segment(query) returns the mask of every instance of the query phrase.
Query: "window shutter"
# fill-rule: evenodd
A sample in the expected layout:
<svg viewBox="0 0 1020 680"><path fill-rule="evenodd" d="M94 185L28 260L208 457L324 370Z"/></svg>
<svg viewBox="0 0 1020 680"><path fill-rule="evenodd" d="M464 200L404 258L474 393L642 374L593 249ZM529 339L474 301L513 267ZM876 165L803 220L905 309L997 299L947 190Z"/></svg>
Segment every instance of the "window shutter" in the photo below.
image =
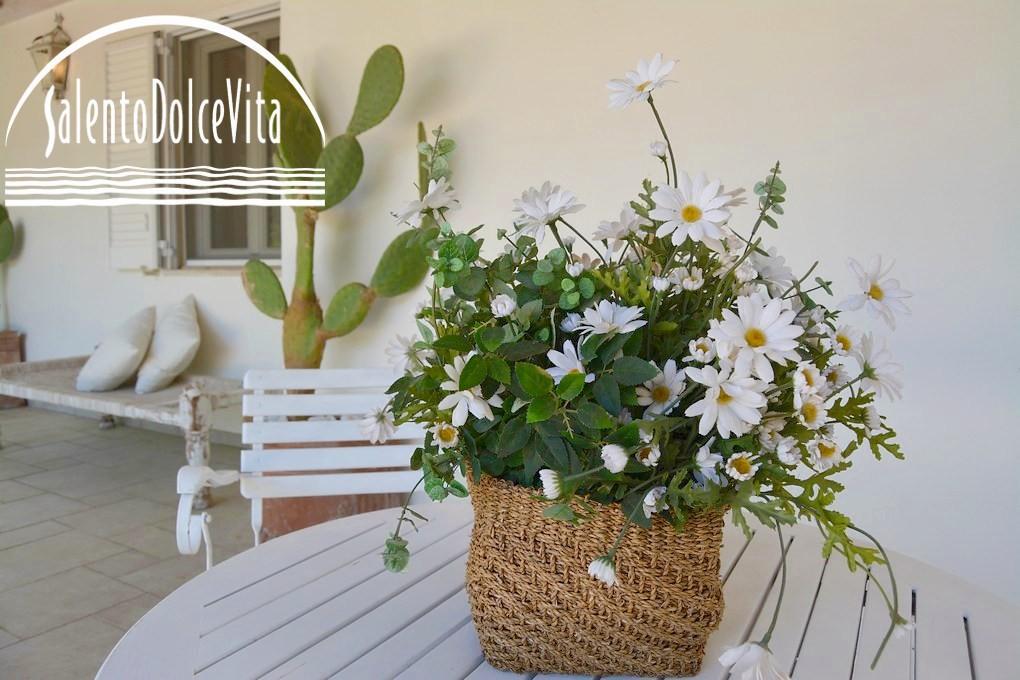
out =
<svg viewBox="0 0 1020 680"><path fill-rule="evenodd" d="M158 205L125 205L110 207L108 232L110 265L115 269L154 269L158 267ZM106 46L106 96L116 101L124 91L129 100L151 100L152 79L156 76L156 34L148 33L120 40L108 42ZM150 143L125 143L118 139L116 143L107 146L107 166L111 168L121 166L133 166L143 168L155 168L157 164L157 146Z"/></svg>

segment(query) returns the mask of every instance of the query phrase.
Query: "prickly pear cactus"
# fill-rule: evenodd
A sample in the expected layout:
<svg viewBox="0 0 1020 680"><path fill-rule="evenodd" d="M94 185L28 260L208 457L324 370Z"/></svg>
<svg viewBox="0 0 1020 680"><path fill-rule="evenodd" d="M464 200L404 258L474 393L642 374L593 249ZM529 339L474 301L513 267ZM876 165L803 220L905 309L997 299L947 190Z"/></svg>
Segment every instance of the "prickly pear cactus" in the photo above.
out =
<svg viewBox="0 0 1020 680"><path fill-rule="evenodd" d="M435 237L435 227L428 225L400 233L384 252L369 285L354 282L345 285L336 292L324 310L315 291L313 271L315 235L319 212L340 203L356 188L362 172L364 159L358 135L382 122L394 108L402 91L404 75L402 56L395 46L386 45L376 50L366 64L354 110L346 131L323 145L313 117L289 82L274 68L266 68L263 91L267 98L275 98L281 102L281 139L278 148L279 161L287 167L320 167L326 170L325 206L320 209L296 208L297 234L295 281L289 302L275 271L258 259L247 261L243 271L243 281L247 294L258 310L271 317L283 321L284 364L288 368L316 368L320 366L326 341L350 333L359 326L378 297L392 297L413 290L421 281L427 272L428 242ZM281 55L280 59L297 78L296 68L288 57ZM419 141L424 142L424 130L419 123Z"/></svg>
<svg viewBox="0 0 1020 680"><path fill-rule="evenodd" d="M8 213L3 204L0 204L0 264L9 258L13 249L14 241L14 229Z"/></svg>

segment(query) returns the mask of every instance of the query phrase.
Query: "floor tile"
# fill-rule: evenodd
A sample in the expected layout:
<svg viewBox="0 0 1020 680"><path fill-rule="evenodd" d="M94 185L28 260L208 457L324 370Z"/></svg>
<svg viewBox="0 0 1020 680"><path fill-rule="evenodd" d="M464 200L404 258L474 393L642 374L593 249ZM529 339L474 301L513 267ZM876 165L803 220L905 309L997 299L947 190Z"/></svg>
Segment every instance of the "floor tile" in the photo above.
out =
<svg viewBox="0 0 1020 680"><path fill-rule="evenodd" d="M6 647L13 643L18 641L18 638L6 630L0 629L0 648Z"/></svg>
<svg viewBox="0 0 1020 680"><path fill-rule="evenodd" d="M154 526L148 525L136 527L125 532L109 536L110 540L161 559L172 557L178 555L176 544L176 539L174 531ZM172 520L167 520L173 529Z"/></svg>
<svg viewBox="0 0 1020 680"><path fill-rule="evenodd" d="M120 502L79 512L64 518L62 523L98 536L111 536L135 527L144 525L174 516L175 509L165 505L138 498L132 498Z"/></svg>
<svg viewBox="0 0 1020 680"><path fill-rule="evenodd" d="M82 532L72 530L36 541L0 551L0 590L17 587L34 581L87 563L96 561L123 551L123 546Z"/></svg>
<svg viewBox="0 0 1020 680"><path fill-rule="evenodd" d="M113 503L140 496L136 494L127 493L123 488L91 495L75 499L94 507L99 507L112 504Z"/></svg>
<svg viewBox="0 0 1020 680"><path fill-rule="evenodd" d="M71 498L80 498L118 489L124 486L146 480L150 474L143 469L132 466L126 466L119 468L108 468L85 463L76 460L74 465L22 477L18 481Z"/></svg>
<svg viewBox="0 0 1020 680"><path fill-rule="evenodd" d="M18 500L32 496L39 495L42 491L34 487L20 483L14 480L2 480L0 483L0 503L8 502Z"/></svg>
<svg viewBox="0 0 1020 680"><path fill-rule="evenodd" d="M89 506L61 496L49 493L45 493L0 505L0 531L7 531L50 519L67 515L88 508Z"/></svg>
<svg viewBox="0 0 1020 680"><path fill-rule="evenodd" d="M41 579L32 583L0 593L0 626L21 638L32 637L134 598L141 594L138 589L86 568L76 568L71 570Z"/></svg>
<svg viewBox="0 0 1020 680"><path fill-rule="evenodd" d="M56 534L68 531L68 527L56 522L48 520L9 531L0 533L0 550L1 550L31 542Z"/></svg>
<svg viewBox="0 0 1020 680"><path fill-rule="evenodd" d="M0 666L7 677L14 678L56 680L80 680L94 677L109 652L124 633L121 629L96 617L87 617L35 637L15 643L0 650Z"/></svg>
<svg viewBox="0 0 1020 680"><path fill-rule="evenodd" d="M160 598L147 593L96 613L95 617L126 631L139 619L159 602Z"/></svg>
<svg viewBox="0 0 1020 680"><path fill-rule="evenodd" d="M8 459L5 457L0 457L0 480L15 478L20 477L34 473L41 472L40 468ZM4 450L0 450L1 455Z"/></svg>
<svg viewBox="0 0 1020 680"><path fill-rule="evenodd" d="M134 550L127 550L120 553L89 564L88 568L111 577L118 577L138 570L158 562L159 558Z"/></svg>
<svg viewBox="0 0 1020 680"><path fill-rule="evenodd" d="M203 555L198 555L180 556L167 559L133 573L120 577L121 581L159 597L165 597L189 580L205 570L205 559Z"/></svg>

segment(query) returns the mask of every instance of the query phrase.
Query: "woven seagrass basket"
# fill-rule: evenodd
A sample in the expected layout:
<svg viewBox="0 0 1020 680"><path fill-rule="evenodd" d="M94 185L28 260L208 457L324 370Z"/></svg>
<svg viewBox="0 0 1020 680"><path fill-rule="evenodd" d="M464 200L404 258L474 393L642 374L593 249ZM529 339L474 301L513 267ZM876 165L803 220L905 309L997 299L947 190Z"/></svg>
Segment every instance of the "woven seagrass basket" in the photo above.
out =
<svg viewBox="0 0 1020 680"><path fill-rule="evenodd" d="M580 527L541 516L546 503L536 497L536 491L484 475L470 490L475 518L468 557L466 585L474 624L487 661L496 668L521 673L625 674L651 676L694 675L700 671L708 636L718 627L724 606L719 571L723 510L692 515L680 534L665 520L656 517L650 529L631 529L617 551L617 583L610 589L587 574L589 562L608 550L624 521L619 505L600 506L595 517Z"/></svg>

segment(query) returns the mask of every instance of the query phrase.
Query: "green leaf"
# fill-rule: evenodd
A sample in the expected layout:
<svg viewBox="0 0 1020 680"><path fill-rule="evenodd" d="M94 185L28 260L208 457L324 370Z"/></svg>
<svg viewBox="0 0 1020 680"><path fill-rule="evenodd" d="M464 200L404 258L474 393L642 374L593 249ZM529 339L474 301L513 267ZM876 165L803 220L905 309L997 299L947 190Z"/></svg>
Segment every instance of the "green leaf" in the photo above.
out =
<svg viewBox="0 0 1020 680"><path fill-rule="evenodd" d="M383 121L396 105L402 90L404 79L404 69L402 57L398 49L391 45L384 45L376 50L369 59L364 70L354 111L347 128L348 134L357 135L373 127Z"/></svg>
<svg viewBox="0 0 1020 680"><path fill-rule="evenodd" d="M639 445L641 441L641 431L638 422L632 422L625 425L612 434L609 438L610 442L618 444L626 448L633 448Z"/></svg>
<svg viewBox="0 0 1020 680"><path fill-rule="evenodd" d="M594 384L593 391L596 401L608 412L614 416L619 414L622 406L619 385L615 379L609 374L605 374L598 379Z"/></svg>
<svg viewBox="0 0 1020 680"><path fill-rule="evenodd" d="M457 281L452 288L460 299L471 300L475 300L485 287L486 281L486 274L485 270L479 267L472 267L468 273Z"/></svg>
<svg viewBox="0 0 1020 680"><path fill-rule="evenodd" d="M585 402L578 410L577 415L582 424L590 428L601 430L613 427L616 423L615 419L601 406L592 402Z"/></svg>
<svg viewBox="0 0 1020 680"><path fill-rule="evenodd" d="M575 514L569 504L563 503L546 506L543 510L543 517L563 521L574 521L576 518Z"/></svg>
<svg viewBox="0 0 1020 680"><path fill-rule="evenodd" d="M310 111L297 91L272 64L266 64L262 90L267 101L278 100L280 107L280 142L278 146L278 153L286 166L292 168L303 168L314 167L323 149L321 133ZM278 57L288 70L297 77L296 70L292 61L287 55L281 53Z"/></svg>
<svg viewBox="0 0 1020 680"><path fill-rule="evenodd" d="M363 320L367 314L375 297L374 291L360 283L350 283L339 289L332 299L324 315L322 328L334 336L343 336L354 330Z"/></svg>
<svg viewBox="0 0 1020 680"><path fill-rule="evenodd" d="M501 346L506 336L504 327L488 327L481 330L478 335L478 340L481 347L487 351L495 351Z"/></svg>
<svg viewBox="0 0 1020 680"><path fill-rule="evenodd" d="M613 374L616 380L621 384L629 386L637 385L653 379L659 374L659 370L649 362L634 356L623 356L616 360L613 365Z"/></svg>
<svg viewBox="0 0 1020 680"><path fill-rule="evenodd" d="M584 277L578 283L580 293L585 299L589 299L595 294L595 284L590 278Z"/></svg>
<svg viewBox="0 0 1020 680"><path fill-rule="evenodd" d="M532 434L532 429L525 421L524 417L516 417L505 424L501 430L499 436L497 453L501 456L507 456L523 449L527 444Z"/></svg>
<svg viewBox="0 0 1020 680"><path fill-rule="evenodd" d="M527 411L527 422L532 423L541 422L547 420L554 414L557 405L556 398L551 395L545 395L536 398L529 403Z"/></svg>
<svg viewBox="0 0 1020 680"><path fill-rule="evenodd" d="M621 506L624 516L634 524L640 527L647 528L651 526L651 520L645 514L643 509L644 491L630 494L622 499Z"/></svg>
<svg viewBox="0 0 1020 680"><path fill-rule="evenodd" d="M521 386L528 395L532 397L540 397L548 394L552 391L554 384L553 379L547 371L533 364L525 362L518 362L515 366L515 372Z"/></svg>
<svg viewBox="0 0 1020 680"><path fill-rule="evenodd" d="M0 206L0 262L6 261L10 256L13 250L15 239L15 233L13 225L8 216L6 210L3 206Z"/></svg>
<svg viewBox="0 0 1020 680"><path fill-rule="evenodd" d="M512 381L511 373L508 362L499 357L495 356L491 356L487 358L489 375L503 385L509 385Z"/></svg>
<svg viewBox="0 0 1020 680"><path fill-rule="evenodd" d="M364 159L363 152L357 139L352 134L343 134L331 140L318 157L316 163L317 167L325 168L325 186L324 207L320 210L325 210L345 199L355 188L363 171Z"/></svg>
<svg viewBox="0 0 1020 680"><path fill-rule="evenodd" d="M444 481L438 476L434 474L426 474L423 486L426 493L433 501L442 501L450 494Z"/></svg>
<svg viewBox="0 0 1020 680"><path fill-rule="evenodd" d="M525 340L514 343L504 344L496 351L506 359L512 361L516 361L528 358L535 355L547 352L549 350L549 346L543 343Z"/></svg>
<svg viewBox="0 0 1020 680"><path fill-rule="evenodd" d="M438 349L451 350L461 352L467 352L471 350L472 346L470 340L461 335L451 334L439 338L432 344L433 348Z"/></svg>
<svg viewBox="0 0 1020 680"><path fill-rule="evenodd" d="M569 373L562 378L556 389L557 394L563 401L569 401L577 396L583 391L585 384L585 375L582 373Z"/></svg>
<svg viewBox="0 0 1020 680"><path fill-rule="evenodd" d="M410 557L406 539L399 536L393 535L386 540L383 555L384 566L388 571L396 573L402 572L408 565Z"/></svg>
<svg viewBox="0 0 1020 680"><path fill-rule="evenodd" d="M259 311L274 319L283 319L287 308L287 302L282 287L276 274L269 266L257 259L247 261L242 271L242 279L245 290L249 298Z"/></svg>
<svg viewBox="0 0 1020 680"><path fill-rule="evenodd" d="M486 359L481 355L476 354L469 359L461 372L459 380L459 389L464 390L470 389L482 383L487 376L488 370Z"/></svg>
<svg viewBox="0 0 1020 680"><path fill-rule="evenodd" d="M414 229L410 229L398 235L383 252L370 283L379 295L386 297L393 297L411 291L419 285L428 271L428 257L430 252L427 246L427 233Z"/></svg>
<svg viewBox="0 0 1020 680"><path fill-rule="evenodd" d="M456 497L461 498L468 496L468 490L462 483L456 480L452 480L448 485L447 488L450 494Z"/></svg>

